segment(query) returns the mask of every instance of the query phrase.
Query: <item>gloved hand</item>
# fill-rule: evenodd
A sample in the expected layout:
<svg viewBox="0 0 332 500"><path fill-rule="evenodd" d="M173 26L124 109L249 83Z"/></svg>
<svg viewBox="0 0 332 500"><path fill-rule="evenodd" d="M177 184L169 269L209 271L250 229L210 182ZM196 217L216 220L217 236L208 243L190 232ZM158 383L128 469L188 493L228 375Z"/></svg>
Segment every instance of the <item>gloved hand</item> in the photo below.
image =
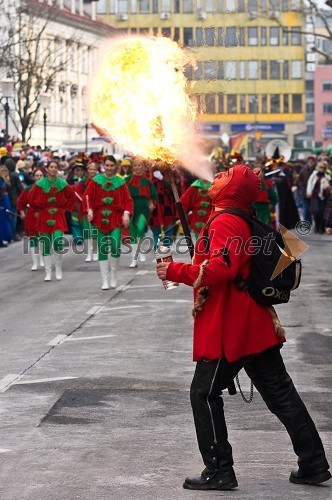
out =
<svg viewBox="0 0 332 500"><path fill-rule="evenodd" d="M157 170L153 172L153 176L159 180L161 181L163 178L163 177L162 173L158 170Z"/></svg>

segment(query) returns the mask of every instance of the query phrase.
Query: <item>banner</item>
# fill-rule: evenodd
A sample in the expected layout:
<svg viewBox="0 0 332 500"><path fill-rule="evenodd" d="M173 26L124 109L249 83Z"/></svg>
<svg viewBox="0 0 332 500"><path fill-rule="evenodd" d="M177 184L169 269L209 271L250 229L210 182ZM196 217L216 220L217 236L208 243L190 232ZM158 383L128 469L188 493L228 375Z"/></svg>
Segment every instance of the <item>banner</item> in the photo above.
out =
<svg viewBox="0 0 332 500"><path fill-rule="evenodd" d="M248 137L249 137L248 133L244 133L231 137L230 142L231 140L231 149L235 152L239 153L244 157L248 157Z"/></svg>

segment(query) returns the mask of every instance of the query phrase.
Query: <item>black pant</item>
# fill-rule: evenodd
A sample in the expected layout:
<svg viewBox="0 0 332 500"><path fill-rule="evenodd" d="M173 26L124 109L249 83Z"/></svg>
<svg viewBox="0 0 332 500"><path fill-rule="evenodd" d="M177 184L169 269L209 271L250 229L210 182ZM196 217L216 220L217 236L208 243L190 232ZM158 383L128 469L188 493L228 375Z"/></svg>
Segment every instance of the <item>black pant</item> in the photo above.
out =
<svg viewBox="0 0 332 500"><path fill-rule="evenodd" d="M264 400L270 411L275 414L284 425L291 439L295 453L298 457L298 464L302 471L309 474L327 470L329 467L321 440L314 424L290 377L287 373L278 345L257 355L247 357L233 363L229 363L224 359L198 361L192 383L190 393L198 444L205 466L212 470L219 470L221 475L226 475L232 470L233 462L231 446L228 441L227 425L225 421L221 391L226 388L239 371L243 367Z"/></svg>

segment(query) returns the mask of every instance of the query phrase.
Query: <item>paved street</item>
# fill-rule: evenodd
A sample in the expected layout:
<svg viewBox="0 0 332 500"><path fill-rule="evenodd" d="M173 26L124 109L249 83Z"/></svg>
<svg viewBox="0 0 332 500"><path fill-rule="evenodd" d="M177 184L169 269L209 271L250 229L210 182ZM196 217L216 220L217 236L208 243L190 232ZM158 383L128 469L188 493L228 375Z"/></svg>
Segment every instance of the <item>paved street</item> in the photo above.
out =
<svg viewBox="0 0 332 500"><path fill-rule="evenodd" d="M164 291L155 274L152 253L138 269L128 269L129 256L122 257L119 275L120 286L114 291L101 291L98 263L85 263L84 256L69 254L65 256L63 281L43 283L44 271L30 272L30 257L22 255L22 244L16 243L5 249L0 249L0 339L0 500L197 500L220 497L227 498L275 500L331 499L332 480L317 488L289 484L288 475L297 462L288 436L279 422L269 413L256 390L251 405L244 404L239 394L232 396L225 394L225 404L239 488L231 492L195 492L182 490L182 482L186 475L200 473L203 468L197 447L189 399L189 387L194 368L191 358L191 290L182 284L177 290ZM279 308L280 317L286 329L288 340L283 352L286 364L321 433L330 463L332 463L331 385L332 323L331 305L332 291L332 237L311 234L303 239L311 246L303 258L304 266L301 288L294 293L290 304ZM240 377L245 391L249 393L249 383L242 371Z"/></svg>

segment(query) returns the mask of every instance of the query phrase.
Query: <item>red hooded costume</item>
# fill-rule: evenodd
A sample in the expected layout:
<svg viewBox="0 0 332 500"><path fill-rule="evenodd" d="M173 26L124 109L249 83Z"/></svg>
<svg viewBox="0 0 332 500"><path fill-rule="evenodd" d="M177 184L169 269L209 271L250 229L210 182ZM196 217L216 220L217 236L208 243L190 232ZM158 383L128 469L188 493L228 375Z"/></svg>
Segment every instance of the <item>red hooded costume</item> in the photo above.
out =
<svg viewBox="0 0 332 500"><path fill-rule="evenodd" d="M238 290L232 281L239 274L245 279L250 274L251 258L245 251L245 244L251 236L251 230L248 224L238 216L224 213L215 218L210 225L208 233L211 247L206 252L204 242L199 239L196 244L193 264L171 263L167 271L167 279L193 286L194 290L195 308L193 360L225 358L231 363L245 356L261 352L285 340L283 336L277 335L276 330L280 326L273 308L261 306L245 291ZM215 210L236 207L248 212L257 198L261 188L259 178L247 167L240 165L219 174L209 190ZM221 250L227 248L229 255L229 264L221 254ZM243 243L239 250L239 236Z"/></svg>

